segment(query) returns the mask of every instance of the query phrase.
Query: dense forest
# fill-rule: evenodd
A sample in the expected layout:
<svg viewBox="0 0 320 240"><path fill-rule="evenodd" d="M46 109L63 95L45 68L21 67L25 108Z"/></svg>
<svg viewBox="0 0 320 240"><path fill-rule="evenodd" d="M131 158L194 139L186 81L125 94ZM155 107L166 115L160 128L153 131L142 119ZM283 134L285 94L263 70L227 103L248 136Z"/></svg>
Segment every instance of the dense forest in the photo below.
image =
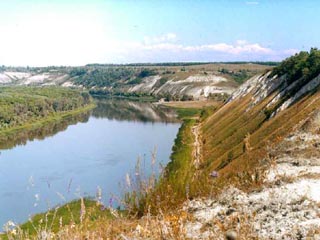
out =
<svg viewBox="0 0 320 240"><path fill-rule="evenodd" d="M9 128L23 125L28 122L50 116L53 116L58 113L74 110L82 107L90 103L91 101L90 95L86 92L81 92L74 90L64 88L52 87L4 87L0 89L0 131Z"/></svg>

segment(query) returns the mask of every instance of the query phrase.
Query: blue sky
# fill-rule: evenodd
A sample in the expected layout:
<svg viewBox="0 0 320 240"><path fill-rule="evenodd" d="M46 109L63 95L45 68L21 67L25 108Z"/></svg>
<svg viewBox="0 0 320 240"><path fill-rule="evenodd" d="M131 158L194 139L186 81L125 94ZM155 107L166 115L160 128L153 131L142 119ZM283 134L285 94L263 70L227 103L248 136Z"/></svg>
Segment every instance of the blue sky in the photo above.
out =
<svg viewBox="0 0 320 240"><path fill-rule="evenodd" d="M300 50L307 50L313 47L319 47L320 33L318 25L320 21L320 1L274 0L249 0L245 1L237 0L215 0L172 1L139 0L131 1L119 0L113 1L91 0L86 1L58 0L30 0L12 0L0 2L0 65L24 65L35 66L58 65L81 65L89 63L118 63L184 61L264 61L271 60L278 61Z"/></svg>

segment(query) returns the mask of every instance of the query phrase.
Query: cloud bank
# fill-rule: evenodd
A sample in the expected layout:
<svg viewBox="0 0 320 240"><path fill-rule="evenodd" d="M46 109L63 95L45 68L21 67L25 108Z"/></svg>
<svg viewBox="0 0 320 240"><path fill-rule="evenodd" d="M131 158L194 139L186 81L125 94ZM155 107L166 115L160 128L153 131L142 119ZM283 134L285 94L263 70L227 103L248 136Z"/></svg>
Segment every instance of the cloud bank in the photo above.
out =
<svg viewBox="0 0 320 240"><path fill-rule="evenodd" d="M116 51L123 60L125 59L129 62L155 62L178 61L279 61L299 51L295 49L278 50L278 51L262 45L258 43L251 43L245 40L237 40L233 43L227 43L223 42L198 45L187 45L179 42L175 33L169 33L160 36L152 37L144 37L142 42L126 42L118 43L118 45L111 48Z"/></svg>
<svg viewBox="0 0 320 240"><path fill-rule="evenodd" d="M245 40L237 40L232 43L223 42L194 45L185 44L175 33L167 33L157 36L148 36L142 37L140 41L120 41L111 37L115 34L111 31L105 32L105 27L95 20L87 21L83 18L71 21L69 16L64 17L68 19L63 19L56 20L54 16L47 16L43 22L27 22L23 25L19 27L13 26L0 26L0 32L4 33L0 39L0 65L40 66L55 65L84 65L90 63L124 63L147 62L210 61L278 61L298 51L295 49L287 49L279 51L270 48L257 43L252 43ZM94 19L89 16L87 18Z"/></svg>

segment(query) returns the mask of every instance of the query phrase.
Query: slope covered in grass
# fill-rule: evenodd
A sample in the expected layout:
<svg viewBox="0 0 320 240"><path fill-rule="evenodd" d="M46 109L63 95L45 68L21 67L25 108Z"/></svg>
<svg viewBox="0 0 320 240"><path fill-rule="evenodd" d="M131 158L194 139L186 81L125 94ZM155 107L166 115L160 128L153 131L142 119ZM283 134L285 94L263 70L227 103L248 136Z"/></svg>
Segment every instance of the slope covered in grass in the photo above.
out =
<svg viewBox="0 0 320 240"><path fill-rule="evenodd" d="M163 203L163 207L167 207L171 209L188 198L192 198L217 194L228 185L236 186L247 191L259 188L263 185L264 177L264 172L270 165L273 157L269 150L275 146L294 130L297 124L305 119L316 109L320 107L320 98L318 77L308 80L306 76L300 76L289 81L286 74L280 75L275 74L282 69L286 62L300 62L300 53L283 62L274 72L270 71L252 78L243 85L232 95L227 103L216 111L198 120L201 127L202 159L197 169L194 168L192 156L187 155L182 162L174 159L168 166L169 174L167 179L176 179L166 183L166 188L162 192L156 191L155 195L162 196L167 191L172 191ZM181 150L193 144L182 138ZM186 136L190 135L191 127L188 132L184 127L181 132ZM313 49L308 55L312 56L318 51ZM211 177L214 172L219 177ZM284 104L289 100L291 104ZM179 189L176 193L173 189ZM301 68L305 65L300 63ZM295 89L297 85L301 86Z"/></svg>
<svg viewBox="0 0 320 240"><path fill-rule="evenodd" d="M318 77L320 69L317 63L320 59L319 51L313 48L310 53L304 52L297 54L281 63L273 72L258 76L252 79L235 93L235 97L203 123L203 162L199 181L203 183L203 192L208 192L212 185L216 187L222 187L230 183L241 186L254 187L261 185L263 179L262 170L268 166L272 157L268 154L269 150L294 130L295 126L305 119L316 109L320 107L320 98ZM218 171L221 176L216 179L210 179L209 174L213 171ZM310 70L310 74L305 70L307 65ZM290 104L284 105L284 103L289 100Z"/></svg>

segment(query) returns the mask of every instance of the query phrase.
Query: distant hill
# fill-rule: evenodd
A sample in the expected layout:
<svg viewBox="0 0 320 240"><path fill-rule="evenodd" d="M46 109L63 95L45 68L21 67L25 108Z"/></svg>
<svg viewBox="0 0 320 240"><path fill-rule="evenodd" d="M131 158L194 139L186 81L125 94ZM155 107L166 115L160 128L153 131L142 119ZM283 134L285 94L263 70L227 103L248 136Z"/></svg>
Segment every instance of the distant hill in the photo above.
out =
<svg viewBox="0 0 320 240"><path fill-rule="evenodd" d="M93 95L115 96L122 95L131 96L149 95L158 99L163 98L170 100L193 99L202 99L224 95L228 96L243 82L254 75L261 73L271 68L276 63L258 63L237 62L235 63L171 63L149 64L129 64L125 65L95 64L91 64L81 67L54 67L34 68L6 67L2 66L0 69L0 85L21 85L44 86L53 85L58 86L88 89Z"/></svg>
<svg viewBox="0 0 320 240"><path fill-rule="evenodd" d="M173 62L153 63L138 63L118 64L100 64L98 63L88 64L85 66L94 67L103 67L122 66L138 66L142 67L147 66L155 66L153 67L162 66L166 66L170 67L177 66L188 66L199 65L218 64L254 64L271 66L275 66L279 65L280 62L269 61L265 62L259 61L254 61L250 62L246 61L235 61L233 62Z"/></svg>

